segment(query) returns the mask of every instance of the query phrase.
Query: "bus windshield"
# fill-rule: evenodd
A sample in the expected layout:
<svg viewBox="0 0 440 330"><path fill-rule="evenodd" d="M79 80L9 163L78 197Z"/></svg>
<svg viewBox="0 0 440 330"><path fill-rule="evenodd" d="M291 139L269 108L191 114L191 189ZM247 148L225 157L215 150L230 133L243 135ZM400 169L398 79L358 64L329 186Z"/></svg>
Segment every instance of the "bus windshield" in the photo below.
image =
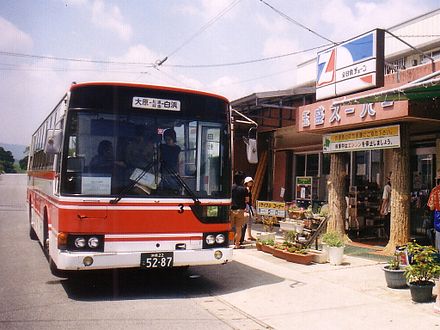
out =
<svg viewBox="0 0 440 330"><path fill-rule="evenodd" d="M67 118L65 142L62 165L61 194L92 196L116 196L122 194L128 197L190 197L192 193L198 198L225 198L229 195L230 177L228 141L228 131L226 122L200 120L144 113L134 114L106 113L89 110L72 110ZM190 189L185 189L185 185Z"/></svg>

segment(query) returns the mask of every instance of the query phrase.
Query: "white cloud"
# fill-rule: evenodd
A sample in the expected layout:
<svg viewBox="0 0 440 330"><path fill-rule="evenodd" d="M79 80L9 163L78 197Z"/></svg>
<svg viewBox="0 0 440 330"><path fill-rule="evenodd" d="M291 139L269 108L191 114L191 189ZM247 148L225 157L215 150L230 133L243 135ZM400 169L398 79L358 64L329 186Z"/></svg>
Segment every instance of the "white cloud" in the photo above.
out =
<svg viewBox="0 0 440 330"><path fill-rule="evenodd" d="M29 35L22 31L12 23L0 16L0 32L1 30L0 39L0 49L15 52L23 51L27 51L31 49L33 45L32 39Z"/></svg>
<svg viewBox="0 0 440 330"><path fill-rule="evenodd" d="M216 16L231 5L234 2L231 0L214 0L216 1L208 0L201 0L198 4L193 2L179 5L175 6L175 9L181 13L187 15L204 17L204 21L208 21ZM238 12L233 10L229 10L224 17L232 18L237 16Z"/></svg>
<svg viewBox="0 0 440 330"><path fill-rule="evenodd" d="M387 28L423 13L427 10L421 6L417 0L407 0L403 6L400 0L385 0L379 3L360 1L354 3L350 3L351 9L347 1L341 0L331 0L321 7L321 19L332 26L332 31L331 36L326 36L337 42L350 38L376 28Z"/></svg>
<svg viewBox="0 0 440 330"><path fill-rule="evenodd" d="M95 25L99 27L113 32L117 34L122 40L127 41L131 38L132 33L132 29L131 25L127 22L125 22L120 10L118 6L114 5L109 5L105 3L101 0L95 0L92 5L92 21Z"/></svg>
<svg viewBox="0 0 440 330"><path fill-rule="evenodd" d="M255 21L262 29L271 33L280 33L288 31L291 26L285 19L279 18L277 17L275 21L272 16L263 16L259 14L256 17Z"/></svg>
<svg viewBox="0 0 440 330"><path fill-rule="evenodd" d="M295 41L289 38L279 37L269 37L264 43L263 51L263 55L266 57L276 56L278 55L290 53L299 50L299 47Z"/></svg>

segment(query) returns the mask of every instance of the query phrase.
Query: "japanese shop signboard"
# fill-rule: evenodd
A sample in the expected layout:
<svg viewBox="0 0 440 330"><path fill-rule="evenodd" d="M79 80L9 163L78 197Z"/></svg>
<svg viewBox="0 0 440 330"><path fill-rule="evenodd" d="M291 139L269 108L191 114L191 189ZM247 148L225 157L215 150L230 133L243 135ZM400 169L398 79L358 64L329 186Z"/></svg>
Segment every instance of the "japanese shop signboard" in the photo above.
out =
<svg viewBox="0 0 440 330"><path fill-rule="evenodd" d="M359 104L344 105L336 104L331 100L327 100L312 104L301 106L297 114L298 132L304 131L311 132L324 131L329 128L341 130L354 125L374 124L378 126L380 122L404 118L410 115L409 110L408 101L394 101ZM416 113L412 116L419 117L420 114Z"/></svg>
<svg viewBox="0 0 440 330"><path fill-rule="evenodd" d="M286 214L285 208L286 204L283 202L261 201L257 200L257 213L258 215L271 216L283 218L285 218Z"/></svg>
<svg viewBox="0 0 440 330"><path fill-rule="evenodd" d="M343 152L367 150L381 149L400 148L400 125L390 125L392 126L387 126L365 129L328 134L323 135L323 153L329 153Z"/></svg>
<svg viewBox="0 0 440 330"><path fill-rule="evenodd" d="M377 29L318 53L317 60L316 97L317 100L344 95L353 92L383 86L384 80L384 72L383 68L384 54L384 30Z"/></svg>

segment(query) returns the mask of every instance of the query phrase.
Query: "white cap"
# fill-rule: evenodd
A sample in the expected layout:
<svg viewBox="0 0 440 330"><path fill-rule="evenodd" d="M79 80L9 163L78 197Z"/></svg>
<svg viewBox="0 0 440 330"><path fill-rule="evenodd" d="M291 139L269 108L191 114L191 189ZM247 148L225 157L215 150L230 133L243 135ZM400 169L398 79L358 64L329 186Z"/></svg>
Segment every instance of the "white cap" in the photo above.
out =
<svg viewBox="0 0 440 330"><path fill-rule="evenodd" d="M252 177L249 177L249 176L244 179L244 184L248 184L246 183L253 181Z"/></svg>

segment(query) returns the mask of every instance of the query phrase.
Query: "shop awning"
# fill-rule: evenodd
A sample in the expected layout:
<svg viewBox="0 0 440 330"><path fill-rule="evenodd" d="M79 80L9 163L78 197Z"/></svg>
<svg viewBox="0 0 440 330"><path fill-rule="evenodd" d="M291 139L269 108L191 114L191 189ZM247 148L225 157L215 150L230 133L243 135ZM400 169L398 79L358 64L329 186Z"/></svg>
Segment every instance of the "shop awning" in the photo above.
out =
<svg viewBox="0 0 440 330"><path fill-rule="evenodd" d="M440 70L434 73L412 82L392 89L384 90L375 93L360 95L356 97L348 98L335 101L333 105L356 104L360 104L391 101L412 100L422 100L440 98L440 78L436 77L440 75Z"/></svg>

